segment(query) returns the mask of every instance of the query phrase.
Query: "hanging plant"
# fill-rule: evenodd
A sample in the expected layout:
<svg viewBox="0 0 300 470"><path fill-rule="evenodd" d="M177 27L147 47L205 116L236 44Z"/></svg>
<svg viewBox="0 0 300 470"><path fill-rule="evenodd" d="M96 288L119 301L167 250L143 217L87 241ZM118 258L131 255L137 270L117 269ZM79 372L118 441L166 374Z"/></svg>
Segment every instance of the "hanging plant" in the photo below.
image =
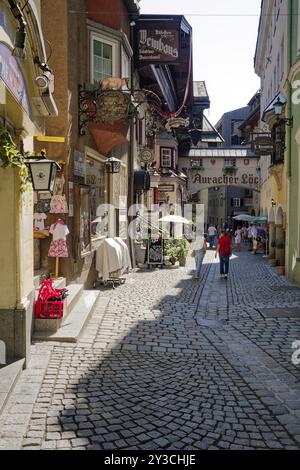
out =
<svg viewBox="0 0 300 470"><path fill-rule="evenodd" d="M4 127L0 126L0 168L16 168L19 170L20 184L20 188L21 194L31 188L31 181L30 174L28 168L26 164L26 158L28 154L23 155L18 149L11 136L7 130Z"/></svg>

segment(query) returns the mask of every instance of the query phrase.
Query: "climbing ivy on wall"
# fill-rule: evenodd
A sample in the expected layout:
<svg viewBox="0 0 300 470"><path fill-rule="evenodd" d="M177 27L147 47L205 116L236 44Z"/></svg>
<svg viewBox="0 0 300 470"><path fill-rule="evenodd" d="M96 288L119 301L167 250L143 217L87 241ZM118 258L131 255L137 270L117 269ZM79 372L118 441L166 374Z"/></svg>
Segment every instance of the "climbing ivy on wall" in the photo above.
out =
<svg viewBox="0 0 300 470"><path fill-rule="evenodd" d="M31 188L31 179L29 170L26 164L26 160L27 154L23 155L18 149L11 136L7 130L4 127L0 126L0 168L16 168L19 170L20 184L20 189L22 193L26 191Z"/></svg>

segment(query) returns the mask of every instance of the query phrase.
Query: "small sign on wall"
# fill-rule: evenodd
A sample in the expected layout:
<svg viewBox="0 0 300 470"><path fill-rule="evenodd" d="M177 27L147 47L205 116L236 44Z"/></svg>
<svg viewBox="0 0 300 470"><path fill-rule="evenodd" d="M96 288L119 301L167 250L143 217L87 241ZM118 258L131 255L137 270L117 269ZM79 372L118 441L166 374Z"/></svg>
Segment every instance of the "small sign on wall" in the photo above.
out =
<svg viewBox="0 0 300 470"><path fill-rule="evenodd" d="M74 175L84 178L85 178L86 171L85 170L85 154L77 150L74 150Z"/></svg>
<svg viewBox="0 0 300 470"><path fill-rule="evenodd" d="M68 213L69 217L73 217L74 215L74 183L71 181L69 181L68 190L69 215Z"/></svg>

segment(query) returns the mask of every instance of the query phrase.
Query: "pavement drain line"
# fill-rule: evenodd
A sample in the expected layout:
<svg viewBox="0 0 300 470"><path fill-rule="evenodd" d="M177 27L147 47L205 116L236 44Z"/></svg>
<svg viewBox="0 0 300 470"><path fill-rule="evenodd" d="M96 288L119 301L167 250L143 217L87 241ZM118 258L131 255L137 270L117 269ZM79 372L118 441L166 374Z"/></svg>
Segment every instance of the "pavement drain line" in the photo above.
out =
<svg viewBox="0 0 300 470"><path fill-rule="evenodd" d="M230 333L226 327L227 332L221 331L215 332L226 346L227 352L230 351L234 359L237 359L242 366L246 366L256 381L263 384L266 389L271 393L276 400L280 401L283 406L288 409L287 416L291 416L290 422L294 424L297 419L297 425L300 425L300 414L295 414L295 410L289 408L284 397L288 397L290 401L299 401L299 388L294 388L294 377L267 354L249 340L242 334L238 332ZM215 348L223 354L228 363L233 367L234 360L227 358L225 350L218 347L218 342L216 342ZM289 431L286 424L282 424L279 420L280 424L286 427L288 433L293 437ZM247 385L251 388L251 382ZM291 380L287 379L290 374ZM279 377L281 374L284 378ZM270 406L264 405L268 408ZM244 381L246 380L241 376ZM257 398L261 401L260 397Z"/></svg>

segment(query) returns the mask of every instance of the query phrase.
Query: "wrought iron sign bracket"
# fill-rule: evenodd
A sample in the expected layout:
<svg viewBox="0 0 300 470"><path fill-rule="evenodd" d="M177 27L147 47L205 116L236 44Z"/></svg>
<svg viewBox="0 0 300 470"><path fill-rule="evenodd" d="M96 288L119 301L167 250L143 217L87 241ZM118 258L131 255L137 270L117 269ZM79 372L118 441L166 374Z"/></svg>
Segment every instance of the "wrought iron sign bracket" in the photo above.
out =
<svg viewBox="0 0 300 470"><path fill-rule="evenodd" d="M134 90L132 95L129 90L100 89L92 90L84 89L82 85L79 85L78 94L78 129L79 135L85 135L86 129L89 123L111 122L123 120L127 121L138 118L139 114L139 109L142 104L147 103L152 108L161 106L161 100L156 94L147 90Z"/></svg>

